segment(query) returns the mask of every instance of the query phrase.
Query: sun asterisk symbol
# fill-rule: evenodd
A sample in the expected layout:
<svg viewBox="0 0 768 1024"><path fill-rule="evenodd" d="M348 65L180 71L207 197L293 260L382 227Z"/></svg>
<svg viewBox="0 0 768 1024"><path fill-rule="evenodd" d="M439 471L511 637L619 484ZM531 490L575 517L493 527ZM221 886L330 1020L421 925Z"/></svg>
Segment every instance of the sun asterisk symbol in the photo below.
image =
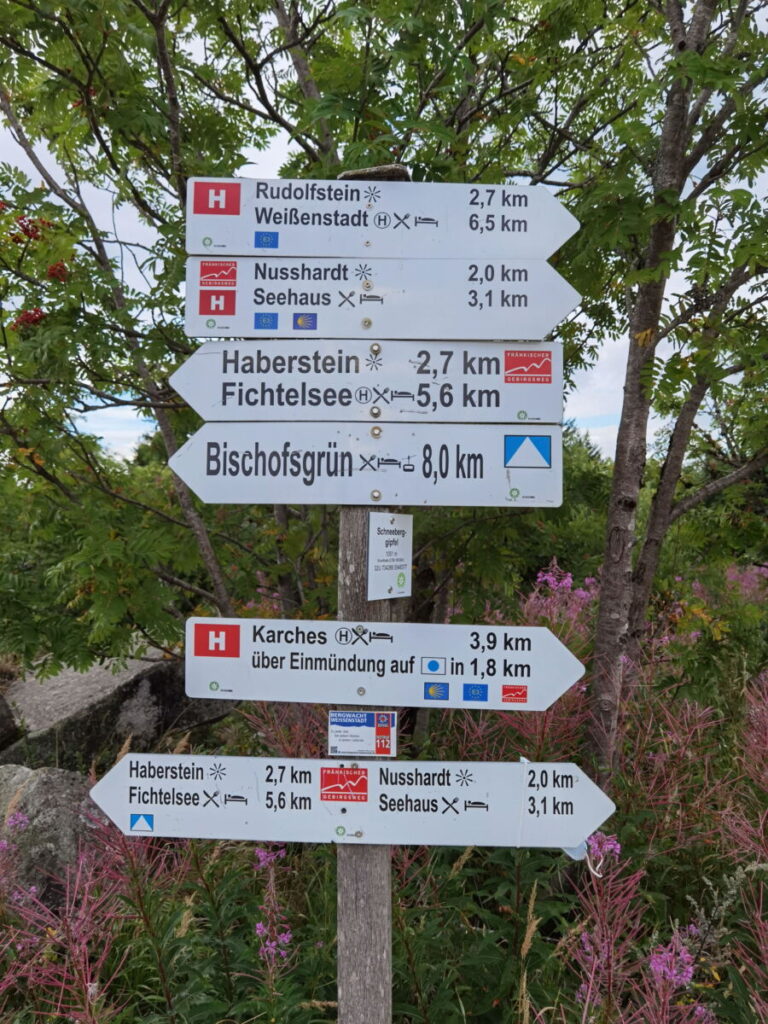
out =
<svg viewBox="0 0 768 1024"><path fill-rule="evenodd" d="M226 774L226 768L219 763L215 763L210 769L210 774L214 779L219 780L223 778Z"/></svg>
<svg viewBox="0 0 768 1024"><path fill-rule="evenodd" d="M369 265L360 263L357 267L354 272L357 277L362 280L370 277L372 273L372 269Z"/></svg>
<svg viewBox="0 0 768 1024"><path fill-rule="evenodd" d="M470 771L462 769L457 772L457 781L459 785L463 786L467 786L474 781L474 777Z"/></svg>
<svg viewBox="0 0 768 1024"><path fill-rule="evenodd" d="M380 198L381 194L381 190L374 186L369 186L365 191L365 197L371 202L376 202Z"/></svg>
<svg viewBox="0 0 768 1024"><path fill-rule="evenodd" d="M366 358L366 364L367 368L378 371L382 365L382 357L379 355L371 355Z"/></svg>

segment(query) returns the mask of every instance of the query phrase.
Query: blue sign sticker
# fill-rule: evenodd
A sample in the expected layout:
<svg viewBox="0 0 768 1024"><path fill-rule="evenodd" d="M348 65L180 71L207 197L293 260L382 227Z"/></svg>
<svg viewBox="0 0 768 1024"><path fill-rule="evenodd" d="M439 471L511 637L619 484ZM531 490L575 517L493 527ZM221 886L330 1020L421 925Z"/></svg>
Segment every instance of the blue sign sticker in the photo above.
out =
<svg viewBox="0 0 768 1024"><path fill-rule="evenodd" d="M254 248L275 249L279 247L279 232L265 231L256 231L254 238Z"/></svg>
<svg viewBox="0 0 768 1024"><path fill-rule="evenodd" d="M424 699L429 700L447 700L449 697L449 684L438 682L436 683L424 683Z"/></svg>
<svg viewBox="0 0 768 1024"><path fill-rule="evenodd" d="M447 671L447 658L443 657L421 657L421 674L445 675Z"/></svg>
<svg viewBox="0 0 768 1024"><path fill-rule="evenodd" d="M505 468L547 469L552 467L552 439L550 435L504 435L504 464Z"/></svg>
<svg viewBox="0 0 768 1024"><path fill-rule="evenodd" d="M278 313L255 312L254 315L254 329L262 330L277 329L278 325Z"/></svg>
<svg viewBox="0 0 768 1024"><path fill-rule="evenodd" d="M471 683L463 685L463 699L467 701L487 702L488 698L488 684L483 684Z"/></svg>
<svg viewBox="0 0 768 1024"><path fill-rule="evenodd" d="M335 711L329 712L329 724L333 725L356 726L374 727L374 712Z"/></svg>
<svg viewBox="0 0 768 1024"><path fill-rule="evenodd" d="M293 313L293 328L300 330L317 330L317 313Z"/></svg>
<svg viewBox="0 0 768 1024"><path fill-rule="evenodd" d="M146 813L131 813L129 827L131 831L145 832L150 833L154 831L154 814Z"/></svg>

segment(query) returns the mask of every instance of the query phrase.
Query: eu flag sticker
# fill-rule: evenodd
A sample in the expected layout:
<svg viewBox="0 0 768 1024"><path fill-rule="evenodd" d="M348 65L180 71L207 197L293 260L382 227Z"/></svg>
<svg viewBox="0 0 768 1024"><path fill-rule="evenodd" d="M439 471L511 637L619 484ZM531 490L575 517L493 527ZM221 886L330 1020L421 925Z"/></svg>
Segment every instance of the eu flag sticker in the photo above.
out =
<svg viewBox="0 0 768 1024"><path fill-rule="evenodd" d="M254 248L269 249L275 249L279 247L279 232L265 231L256 231L254 238Z"/></svg>
<svg viewBox="0 0 768 1024"><path fill-rule="evenodd" d="M300 330L317 330L317 313L295 313L293 316L293 328Z"/></svg>
<svg viewBox="0 0 768 1024"><path fill-rule="evenodd" d="M467 701L487 702L488 698L488 684L481 684L472 683L463 685L463 699Z"/></svg>
<svg viewBox="0 0 768 1024"><path fill-rule="evenodd" d="M449 683L424 683L424 700L447 700L449 696Z"/></svg>
<svg viewBox="0 0 768 1024"><path fill-rule="evenodd" d="M447 671L447 657L421 657L421 674L445 675Z"/></svg>
<svg viewBox="0 0 768 1024"><path fill-rule="evenodd" d="M154 831L154 815L147 813L130 813L130 823L129 827L131 831L146 832L150 833Z"/></svg>
<svg viewBox="0 0 768 1024"><path fill-rule="evenodd" d="M552 467L552 439L550 435L504 435L504 467L511 468L547 469Z"/></svg>
<svg viewBox="0 0 768 1024"><path fill-rule="evenodd" d="M254 329L265 330L278 328L278 314L274 313L256 312L254 315Z"/></svg>

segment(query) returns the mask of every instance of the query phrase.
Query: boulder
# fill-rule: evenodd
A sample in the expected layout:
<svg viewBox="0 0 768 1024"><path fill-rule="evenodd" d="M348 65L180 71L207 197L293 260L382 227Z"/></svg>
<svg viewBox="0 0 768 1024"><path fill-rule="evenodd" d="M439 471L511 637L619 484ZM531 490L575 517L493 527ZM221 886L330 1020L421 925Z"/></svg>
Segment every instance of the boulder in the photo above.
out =
<svg viewBox="0 0 768 1024"><path fill-rule="evenodd" d="M54 677L42 680L29 676L15 680L6 687L5 696L23 733L22 737L0 748L0 764L24 764L31 767L49 765L87 772L93 758L102 754L111 761L128 737L133 751L149 750L168 730L184 730L225 716L236 702L231 701L191 699L184 694L183 664L160 657L153 660L131 659L117 667L113 664L96 666L85 672L67 670Z"/></svg>
<svg viewBox="0 0 768 1024"><path fill-rule="evenodd" d="M1 692L0 695L0 749L7 746L19 737L21 731L10 706Z"/></svg>
<svg viewBox="0 0 768 1024"><path fill-rule="evenodd" d="M81 840L96 819L103 817L88 795L90 786L87 779L80 774L55 768L32 769L21 765L2 765L0 769L0 836L4 847L2 855L13 866L9 884L21 891L34 886L40 899L50 905L56 904L61 891L59 880L64 875L67 865L75 862Z"/></svg>

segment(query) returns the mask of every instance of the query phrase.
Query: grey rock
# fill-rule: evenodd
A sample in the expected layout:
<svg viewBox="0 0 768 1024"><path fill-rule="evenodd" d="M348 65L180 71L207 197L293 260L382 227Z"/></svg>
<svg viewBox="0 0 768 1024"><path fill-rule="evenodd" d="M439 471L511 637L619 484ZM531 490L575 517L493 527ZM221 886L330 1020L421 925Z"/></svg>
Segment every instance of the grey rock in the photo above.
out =
<svg viewBox="0 0 768 1024"><path fill-rule="evenodd" d="M38 898L50 905L58 904L62 892L60 882L68 865L75 863L82 839L98 820L104 818L88 796L89 784L86 778L76 773L54 768L31 769L21 765L2 765L0 769L0 837L10 844L4 853L12 865L12 883L23 890L36 886Z"/></svg>
<svg viewBox="0 0 768 1024"><path fill-rule="evenodd" d="M0 764L50 765L85 772L96 755L113 756L129 736L132 751L147 750L167 731L188 729L226 715L235 702L191 699L184 694L183 665L166 659L151 661L132 659L117 671L110 665L93 667L87 672L66 671L50 679L39 680L31 675L14 681L6 688L5 695L24 734L22 738L0 749Z"/></svg>
<svg viewBox="0 0 768 1024"><path fill-rule="evenodd" d="M16 721L11 708L4 696L0 693L0 749L8 745L12 742L17 739L21 731Z"/></svg>

